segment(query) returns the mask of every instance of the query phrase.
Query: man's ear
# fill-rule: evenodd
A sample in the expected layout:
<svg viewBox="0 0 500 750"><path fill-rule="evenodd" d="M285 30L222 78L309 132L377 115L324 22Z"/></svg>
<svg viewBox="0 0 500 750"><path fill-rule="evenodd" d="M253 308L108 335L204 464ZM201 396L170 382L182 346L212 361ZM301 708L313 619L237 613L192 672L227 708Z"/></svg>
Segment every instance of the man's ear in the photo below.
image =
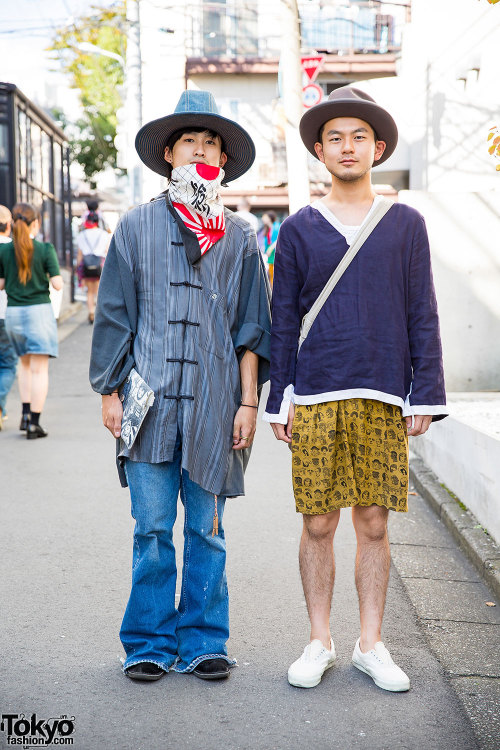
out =
<svg viewBox="0 0 500 750"><path fill-rule="evenodd" d="M386 149L386 142L379 140L376 141L376 146L374 156L374 161L378 161L382 156Z"/></svg>
<svg viewBox="0 0 500 750"><path fill-rule="evenodd" d="M227 161L228 156L224 153L226 152L221 152L219 163L220 168L223 168Z"/></svg>
<svg viewBox="0 0 500 750"><path fill-rule="evenodd" d="M325 162L322 143L318 142L317 141L314 145L314 149L319 160L324 163Z"/></svg>
<svg viewBox="0 0 500 750"><path fill-rule="evenodd" d="M164 154L164 158L168 163L172 163L172 159L173 159L171 150L170 149L167 145L165 148Z"/></svg>

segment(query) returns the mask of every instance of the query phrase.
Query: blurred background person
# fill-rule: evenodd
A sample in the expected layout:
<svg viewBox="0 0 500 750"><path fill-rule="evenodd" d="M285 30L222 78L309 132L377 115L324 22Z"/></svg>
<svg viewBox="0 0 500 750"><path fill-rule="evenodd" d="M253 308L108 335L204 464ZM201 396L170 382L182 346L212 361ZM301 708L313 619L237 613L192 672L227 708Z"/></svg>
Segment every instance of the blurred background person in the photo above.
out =
<svg viewBox="0 0 500 750"><path fill-rule="evenodd" d="M250 210L251 206L249 201L244 197L240 199L240 200L237 206L236 214L248 222L257 234L259 224L258 219Z"/></svg>
<svg viewBox="0 0 500 750"><path fill-rule="evenodd" d="M49 297L49 278L55 290L62 290L63 283L54 246L50 243L39 242L35 238L40 228L39 215L32 205L18 202L12 209L12 242L0 244L0 289L5 289L7 296L7 307L5 319L6 332L19 358L18 384L22 405L22 414L20 430L26 431L28 439L46 437L48 433L42 428L39 422L48 390L48 357L58 357L57 327Z"/></svg>
<svg viewBox="0 0 500 750"><path fill-rule="evenodd" d="M0 294L0 431L3 426L3 420L7 419L6 408L6 399L15 378L18 358L5 330L5 314L7 306L7 297L5 291L1 289ZM10 235L11 231L12 216L10 210L6 207L0 204L0 243L10 243L11 239Z"/></svg>
<svg viewBox="0 0 500 750"><path fill-rule="evenodd" d="M276 244L278 236L280 225L281 224L273 210L262 214L263 230L264 253L267 259L268 266L269 280L272 288L273 281L274 261Z"/></svg>
<svg viewBox="0 0 500 750"><path fill-rule="evenodd" d="M84 227L78 236L77 243L78 247L77 264L80 285L87 287L88 323L93 324L99 284L102 268L110 243L111 235L99 227L99 217L96 211L89 211L84 222Z"/></svg>
<svg viewBox="0 0 500 750"><path fill-rule="evenodd" d="M111 230L105 220L102 213L99 209L99 201L95 198L91 198L86 201L87 210L82 216L81 230L85 228L85 223L90 213L91 214L97 214L98 220L98 224L99 228L111 233Z"/></svg>

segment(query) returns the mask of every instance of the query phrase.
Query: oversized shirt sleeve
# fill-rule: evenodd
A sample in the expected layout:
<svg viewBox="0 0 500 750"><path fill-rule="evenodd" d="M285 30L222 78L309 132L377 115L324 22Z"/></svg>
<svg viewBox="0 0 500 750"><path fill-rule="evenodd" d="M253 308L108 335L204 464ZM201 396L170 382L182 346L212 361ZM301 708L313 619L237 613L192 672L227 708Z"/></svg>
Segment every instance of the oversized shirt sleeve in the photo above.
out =
<svg viewBox="0 0 500 750"><path fill-rule="evenodd" d="M411 415L432 415L434 421L441 419L447 415L445 386L437 304L433 281L429 243L424 220L421 216L414 235L410 262L408 288L408 332L411 360L413 373L411 390L408 399Z"/></svg>
<svg viewBox="0 0 500 750"><path fill-rule="evenodd" d="M235 323L231 332L235 351L240 362L246 350L252 351L259 356L258 377L258 387L269 379L271 315L270 310L270 287L260 252L256 246L254 251L244 257L238 303L238 312Z"/></svg>
<svg viewBox="0 0 500 750"><path fill-rule="evenodd" d="M133 341L137 324L137 306L134 281L131 269L125 258L118 248L121 232L119 227L116 234L111 241L101 277L93 333L89 374L92 388L99 393L105 395L111 393L121 385L134 365L133 350Z"/></svg>
<svg viewBox="0 0 500 750"><path fill-rule="evenodd" d="M274 268L274 277L272 307L271 350L270 373L271 386L264 417L264 421L287 424L289 404L293 399L299 334L301 322L299 310L299 299L300 287L298 277L293 239L286 222L281 227L277 241Z"/></svg>

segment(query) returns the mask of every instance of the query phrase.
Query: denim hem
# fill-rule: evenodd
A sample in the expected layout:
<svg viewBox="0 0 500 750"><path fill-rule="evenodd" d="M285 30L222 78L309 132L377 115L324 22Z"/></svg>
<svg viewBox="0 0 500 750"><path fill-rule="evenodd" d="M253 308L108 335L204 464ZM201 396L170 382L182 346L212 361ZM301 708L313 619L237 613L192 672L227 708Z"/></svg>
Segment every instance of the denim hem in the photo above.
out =
<svg viewBox="0 0 500 750"><path fill-rule="evenodd" d="M153 659L145 658L144 658L129 662L128 664L126 660L123 665L123 673L129 668L138 664L147 662L152 663L164 670L167 674L168 673L172 665L166 665L163 661L163 663Z"/></svg>
<svg viewBox="0 0 500 750"><path fill-rule="evenodd" d="M219 658L223 659L227 662L230 667L237 665L237 660L229 658L226 654L216 653L212 654L205 654L195 658L187 667L181 669L178 665L182 664L182 660L177 661L172 668L174 672L183 673L192 672L198 664L205 660Z"/></svg>

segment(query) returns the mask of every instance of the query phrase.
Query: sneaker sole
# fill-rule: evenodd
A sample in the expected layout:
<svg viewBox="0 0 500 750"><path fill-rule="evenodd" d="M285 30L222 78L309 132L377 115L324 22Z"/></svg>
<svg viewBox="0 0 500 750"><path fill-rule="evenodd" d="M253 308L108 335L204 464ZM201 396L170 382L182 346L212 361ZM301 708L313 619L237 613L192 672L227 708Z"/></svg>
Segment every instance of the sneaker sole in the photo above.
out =
<svg viewBox="0 0 500 750"><path fill-rule="evenodd" d="M295 679L295 680L288 675L288 680L289 684L295 687L306 688L312 688L316 686L320 683L325 671L333 666L334 662L330 663L332 664L328 664L323 672L319 677L315 677L308 679L301 680Z"/></svg>
<svg viewBox="0 0 500 750"><path fill-rule="evenodd" d="M395 686L394 683L386 683L376 678L364 667L358 662L357 663L353 658L352 662L355 667L359 670L368 675L373 681L376 685L382 689L393 692L405 692L409 690L410 686L409 682Z"/></svg>

